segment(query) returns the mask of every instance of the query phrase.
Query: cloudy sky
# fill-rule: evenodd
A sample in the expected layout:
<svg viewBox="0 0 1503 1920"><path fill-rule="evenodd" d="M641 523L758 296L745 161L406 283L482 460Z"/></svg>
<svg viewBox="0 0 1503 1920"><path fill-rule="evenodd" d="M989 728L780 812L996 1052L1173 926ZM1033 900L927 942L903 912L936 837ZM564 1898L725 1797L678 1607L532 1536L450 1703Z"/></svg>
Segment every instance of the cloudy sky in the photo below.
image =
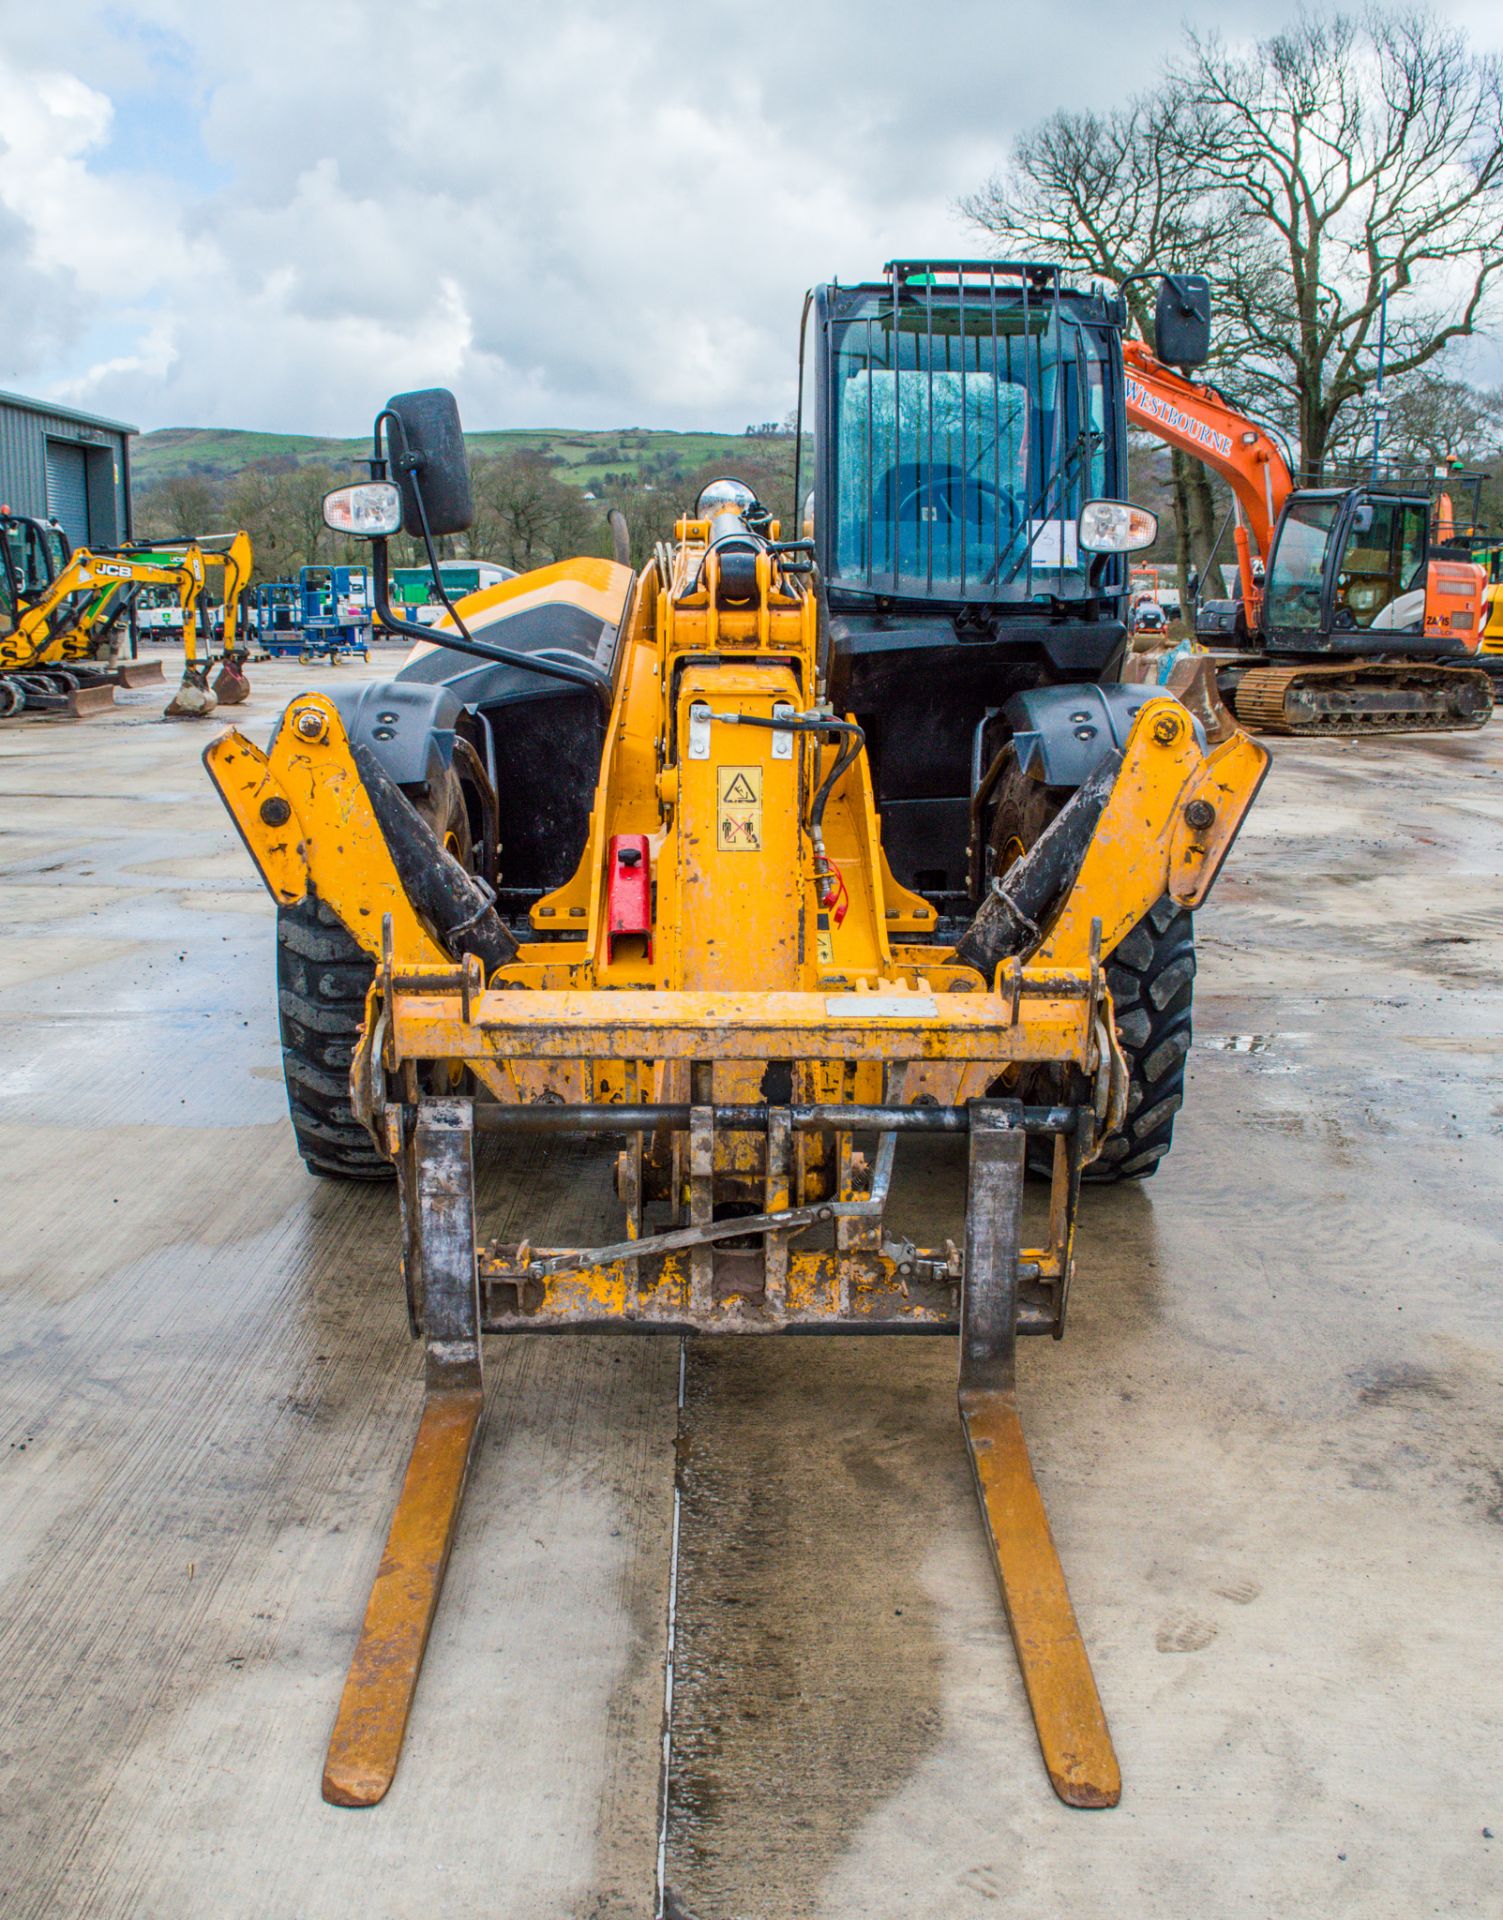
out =
<svg viewBox="0 0 1503 1920"><path fill-rule="evenodd" d="M322 433L359 432L384 394L407 385L453 385L468 425L738 427L788 409L801 293L814 279L864 277L895 255L971 249L953 202L996 167L1010 135L1061 104L1105 107L1150 80L1178 37L1171 14L1099 0L865 0L690 9L642 0L53 0L0 0L0 385L154 426L214 425ZM1186 18L1229 35L1270 31L1294 12L1283 0L1188 0ZM1503 11L1490 0L1449 0L1440 9L1487 48L1503 48Z"/></svg>

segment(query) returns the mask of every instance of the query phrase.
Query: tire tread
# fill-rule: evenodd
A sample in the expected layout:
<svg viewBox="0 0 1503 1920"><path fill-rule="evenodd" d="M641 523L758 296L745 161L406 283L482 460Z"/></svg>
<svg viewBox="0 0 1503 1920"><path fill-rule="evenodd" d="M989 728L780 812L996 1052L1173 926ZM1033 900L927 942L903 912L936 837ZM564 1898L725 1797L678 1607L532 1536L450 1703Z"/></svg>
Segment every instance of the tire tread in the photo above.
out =
<svg viewBox="0 0 1503 1920"><path fill-rule="evenodd" d="M1130 1075L1128 1113L1122 1130L1105 1141L1101 1156L1085 1170L1084 1179L1097 1183L1150 1178L1171 1147L1175 1117L1183 1103L1187 1061L1191 1043L1195 962L1193 916L1166 895L1112 953L1107 962L1107 980L1119 1011L1118 1034Z"/></svg>
<svg viewBox="0 0 1503 1920"><path fill-rule="evenodd" d="M277 920L277 968L279 1023L289 1112L299 1151L310 1172L324 1178L365 1181L393 1178L393 1165L381 1155L351 1108L347 1073L364 1017L365 1002L375 965L332 912L311 893L295 906L279 908Z"/></svg>

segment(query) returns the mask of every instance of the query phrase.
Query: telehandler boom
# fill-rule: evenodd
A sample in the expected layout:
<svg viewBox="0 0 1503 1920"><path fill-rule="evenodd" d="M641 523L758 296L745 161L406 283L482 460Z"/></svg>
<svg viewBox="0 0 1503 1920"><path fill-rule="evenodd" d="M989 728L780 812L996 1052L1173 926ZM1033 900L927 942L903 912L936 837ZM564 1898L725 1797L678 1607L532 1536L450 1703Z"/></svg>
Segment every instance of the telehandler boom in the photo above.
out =
<svg viewBox="0 0 1503 1920"><path fill-rule="evenodd" d="M1064 1333L1082 1177L1095 1162L1141 1177L1165 1150L1162 1079L1188 1043L1189 911L1203 902L1263 777L1268 755L1219 708L1115 684L1130 552L1153 538L1154 518L1115 499L1126 466L1118 314L1036 264L894 262L883 281L818 289L808 308L817 449L811 535L792 538L739 481L711 484L641 574L599 558L546 567L467 597L392 681L294 699L267 750L228 730L205 763L278 907L280 996L290 1105L300 1147L318 1173L399 1182L407 1311L425 1354L424 1410L327 1751L324 1797L347 1807L379 1802L393 1780L483 1408L482 1338L573 1330L700 1336L915 1332L958 1338L960 1422L1049 1780L1071 1806L1111 1807L1121 1793L1117 1760L1024 1442L1014 1369L1019 1335ZM470 519L463 441L451 395L397 395L378 416L369 480L328 496L329 525L371 539L377 610L392 631L387 540L403 525L430 547ZM607 1244L550 1246L498 1236L477 1213L476 1146L562 1130L614 1139L621 1228ZM923 1245L888 1216L895 1156L906 1135L953 1135L969 1166L964 1244ZM1022 1188L1030 1155L1050 1179L1048 1216L1025 1237Z"/></svg>

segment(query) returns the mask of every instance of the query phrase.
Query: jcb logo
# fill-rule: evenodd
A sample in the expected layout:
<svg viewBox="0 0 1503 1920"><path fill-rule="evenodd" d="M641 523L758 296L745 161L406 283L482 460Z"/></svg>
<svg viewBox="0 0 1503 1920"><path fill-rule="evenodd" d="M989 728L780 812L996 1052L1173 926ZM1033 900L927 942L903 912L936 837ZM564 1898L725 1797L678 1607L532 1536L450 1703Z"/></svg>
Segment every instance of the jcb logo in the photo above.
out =
<svg viewBox="0 0 1503 1920"><path fill-rule="evenodd" d="M93 571L96 577L128 579L132 577L131 569L123 565L101 561L94 564Z"/></svg>

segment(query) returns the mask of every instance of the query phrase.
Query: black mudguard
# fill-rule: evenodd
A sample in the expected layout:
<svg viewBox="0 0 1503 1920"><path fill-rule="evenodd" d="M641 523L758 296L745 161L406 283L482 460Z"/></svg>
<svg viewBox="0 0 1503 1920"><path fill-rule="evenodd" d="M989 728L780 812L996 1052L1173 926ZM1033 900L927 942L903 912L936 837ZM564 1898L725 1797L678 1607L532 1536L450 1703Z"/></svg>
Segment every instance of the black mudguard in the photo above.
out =
<svg viewBox="0 0 1503 1920"><path fill-rule="evenodd" d="M395 680L370 681L333 690L327 695L338 712L354 748L365 748L372 754L392 781L402 787L436 790L452 760L457 729L465 704L448 684Z"/></svg>
<svg viewBox="0 0 1503 1920"><path fill-rule="evenodd" d="M1050 788L1077 790L1111 754L1120 753L1138 713L1147 702L1163 694L1157 686L1121 683L1043 686L1015 694L1004 710L1021 770ZM1202 752L1206 746L1202 727L1192 720Z"/></svg>

